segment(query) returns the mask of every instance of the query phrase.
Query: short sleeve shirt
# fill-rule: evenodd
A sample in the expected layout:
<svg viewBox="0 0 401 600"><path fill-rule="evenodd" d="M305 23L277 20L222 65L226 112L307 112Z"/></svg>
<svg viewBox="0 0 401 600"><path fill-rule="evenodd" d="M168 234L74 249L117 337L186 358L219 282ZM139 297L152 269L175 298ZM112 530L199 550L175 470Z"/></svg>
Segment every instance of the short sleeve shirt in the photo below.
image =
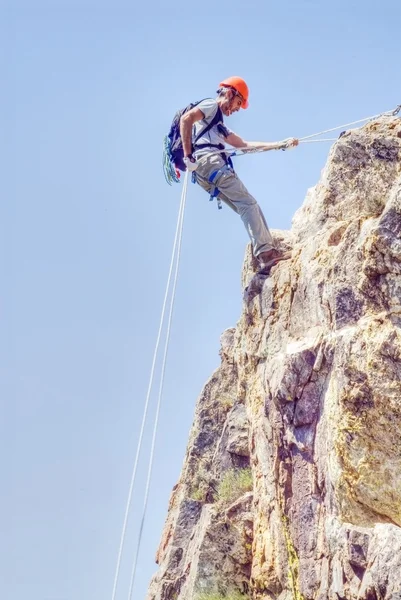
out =
<svg viewBox="0 0 401 600"><path fill-rule="evenodd" d="M218 102L214 99L205 99L195 107L201 110L204 115L204 119L196 122L193 127L193 133L192 140L196 139L196 137L214 118L218 109ZM210 144L215 145L224 144L226 137L232 132L221 122L215 125L197 140L197 144ZM198 155L209 152L207 148L195 152Z"/></svg>

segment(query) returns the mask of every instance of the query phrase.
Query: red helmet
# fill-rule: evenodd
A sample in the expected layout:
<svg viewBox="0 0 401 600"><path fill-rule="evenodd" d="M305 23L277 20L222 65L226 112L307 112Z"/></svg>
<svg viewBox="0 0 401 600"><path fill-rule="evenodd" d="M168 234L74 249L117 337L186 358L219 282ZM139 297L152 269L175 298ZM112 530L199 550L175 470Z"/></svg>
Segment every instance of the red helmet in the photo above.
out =
<svg viewBox="0 0 401 600"><path fill-rule="evenodd" d="M241 77L233 76L223 80L220 84L220 87L229 87L235 89L239 93L243 100L241 107L245 109L248 108L249 104L248 100L249 96L249 90L247 85L245 81Z"/></svg>

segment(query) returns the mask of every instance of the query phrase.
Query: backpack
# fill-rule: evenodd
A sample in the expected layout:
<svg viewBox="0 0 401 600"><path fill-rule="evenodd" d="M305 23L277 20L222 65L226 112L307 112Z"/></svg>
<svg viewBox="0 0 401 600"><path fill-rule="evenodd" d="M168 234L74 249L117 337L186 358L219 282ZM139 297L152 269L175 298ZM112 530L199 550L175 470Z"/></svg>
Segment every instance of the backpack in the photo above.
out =
<svg viewBox="0 0 401 600"><path fill-rule="evenodd" d="M192 103L183 109L178 110L174 116L169 132L165 138L165 142L164 146L165 152L165 164L167 159L170 163L170 167L174 170L174 167L183 172L187 171L183 160L184 156L181 136L180 131L180 120L183 115L205 99ZM217 111L211 122L206 125L197 135L193 141L193 149L196 149L196 142L214 126L223 121L223 115L219 106ZM215 147L211 144L203 144L197 147Z"/></svg>

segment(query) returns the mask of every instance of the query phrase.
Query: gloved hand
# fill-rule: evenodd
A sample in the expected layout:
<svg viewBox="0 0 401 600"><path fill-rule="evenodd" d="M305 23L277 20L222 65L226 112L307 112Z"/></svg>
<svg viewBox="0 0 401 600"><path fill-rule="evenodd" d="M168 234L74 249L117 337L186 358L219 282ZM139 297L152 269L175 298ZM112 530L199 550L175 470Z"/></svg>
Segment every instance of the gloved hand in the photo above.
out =
<svg viewBox="0 0 401 600"><path fill-rule="evenodd" d="M198 165L195 158L191 155L184 157L184 162L188 171L191 172L195 171L197 169Z"/></svg>
<svg viewBox="0 0 401 600"><path fill-rule="evenodd" d="M278 149L280 149L284 150L296 147L299 143L299 140L296 138L288 138L278 143Z"/></svg>

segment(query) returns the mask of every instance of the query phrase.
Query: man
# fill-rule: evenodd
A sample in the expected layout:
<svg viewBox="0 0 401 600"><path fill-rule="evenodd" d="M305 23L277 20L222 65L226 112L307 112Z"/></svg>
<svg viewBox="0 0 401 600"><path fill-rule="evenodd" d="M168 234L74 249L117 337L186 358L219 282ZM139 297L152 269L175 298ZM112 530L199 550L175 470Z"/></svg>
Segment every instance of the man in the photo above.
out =
<svg viewBox="0 0 401 600"><path fill-rule="evenodd" d="M184 154L184 162L189 172L194 170L197 183L205 190L215 195L239 214L246 228L252 244L253 254L258 262L258 274L268 275L272 267L280 261L290 258L290 253L283 253L277 250L263 214L255 199L247 190L232 168L232 164L220 150L225 148L224 142L235 148L261 149L269 150L294 147L298 145L298 139L292 138L277 143L255 142L248 142L227 128L223 122L223 116L229 116L243 108L248 108L249 91L246 82L242 78L234 76L226 79L220 83L217 98L204 100L182 115L180 122L180 131ZM206 158L204 156L216 151L220 152ZM215 124L210 128L208 127L213 119Z"/></svg>

